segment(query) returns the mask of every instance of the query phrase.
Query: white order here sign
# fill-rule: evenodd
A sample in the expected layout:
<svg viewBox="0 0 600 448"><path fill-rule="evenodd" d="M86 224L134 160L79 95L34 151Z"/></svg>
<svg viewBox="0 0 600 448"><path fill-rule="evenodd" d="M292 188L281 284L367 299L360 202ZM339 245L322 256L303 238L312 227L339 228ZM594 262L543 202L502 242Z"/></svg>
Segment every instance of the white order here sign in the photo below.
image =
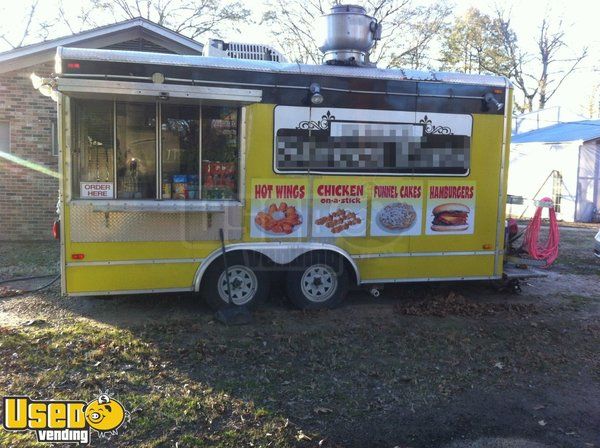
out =
<svg viewBox="0 0 600 448"><path fill-rule="evenodd" d="M80 182L80 198L93 199L111 199L114 197L113 182Z"/></svg>

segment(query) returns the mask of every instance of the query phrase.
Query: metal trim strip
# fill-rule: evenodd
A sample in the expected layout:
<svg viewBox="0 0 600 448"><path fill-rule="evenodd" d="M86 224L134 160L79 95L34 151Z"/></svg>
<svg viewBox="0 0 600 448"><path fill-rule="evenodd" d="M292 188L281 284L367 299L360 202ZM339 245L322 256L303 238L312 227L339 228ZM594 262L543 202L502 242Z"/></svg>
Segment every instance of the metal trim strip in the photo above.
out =
<svg viewBox="0 0 600 448"><path fill-rule="evenodd" d="M499 258L503 248L498 247L504 227L502 221L501 216L505 215L506 202L504 199L503 187L504 189L505 165L507 139L510 139L509 132L508 108L509 106L508 102L510 90L507 86L505 91L504 112L504 117L502 141L501 156L501 163L499 172L498 189L497 218L497 226L495 246L497 250L494 259L494 274L497 275L499 267ZM505 210L501 210L503 206Z"/></svg>
<svg viewBox="0 0 600 448"><path fill-rule="evenodd" d="M497 251L448 251L446 252L414 252L392 253L382 253L380 254L376 253L368 254L350 254L355 259L362 259L385 258L393 258L416 257L450 256L484 256L495 255Z"/></svg>
<svg viewBox="0 0 600 448"><path fill-rule="evenodd" d="M158 293L181 292L193 292L193 287L185 288L161 288L151 289L129 290L122 290L100 291L83 292L75 293L68 293L68 297L77 297L94 296L107 295L111 296L118 295L141 294L146 293Z"/></svg>
<svg viewBox="0 0 600 448"><path fill-rule="evenodd" d="M242 87L270 88L307 90L306 86L285 85L277 84L255 83L247 83L228 81L215 81L200 79L191 79L166 77L165 81L191 84L195 87L200 88L211 88L202 86L202 84L215 85L228 85ZM322 87L321 90L326 91L361 94L384 95L399 96L415 98L421 97L426 98L458 99L473 100L483 100L483 96L426 94L402 92L373 91L349 89L345 89L330 87ZM87 78L101 79L107 82L120 82L116 80L151 80L150 77L119 75L91 74L61 74L61 78L77 79L83 81ZM170 87L174 86L181 87L176 84L160 84L160 86ZM153 85L148 83L135 83L142 86ZM59 88L61 83L59 81Z"/></svg>
<svg viewBox="0 0 600 448"><path fill-rule="evenodd" d="M234 207L240 208L244 205L238 201L220 201L198 200L178 201L180 200L121 200L117 199L111 200L91 200L79 199L70 201L68 205L72 207L92 207L93 212L130 212L141 211L171 213L203 212L208 213L224 213L226 209Z"/></svg>
<svg viewBox="0 0 600 448"><path fill-rule="evenodd" d="M452 177L459 178L468 177L470 174L470 168L466 174L433 174L421 173L423 174L415 173L372 173L364 171L362 172L339 172L315 170L289 170L281 171L274 166L273 170L277 174L283 175L294 174L313 174L331 176L356 176L375 177L379 176L392 177ZM274 159L274 165L276 162Z"/></svg>
<svg viewBox="0 0 600 448"><path fill-rule="evenodd" d="M61 293L64 294L67 288L65 270L66 272L66 253L65 228L66 224L65 215L65 187L64 183L68 182L69 176L59 176L59 194L58 205L60 249L60 272L61 276L60 281ZM57 119L57 139L59 154L58 166L59 174L65 173L63 169L65 161L68 159L70 151L65 151L65 119L70 120L70 113L64 114L65 109L70 110L70 100L58 92L57 107L58 112Z"/></svg>
<svg viewBox="0 0 600 448"><path fill-rule="evenodd" d="M131 265L154 264L172 264L195 263L201 263L205 258L182 258L180 259L149 259L127 260L106 261L72 262L65 263L67 267L81 267L96 266Z"/></svg>
<svg viewBox="0 0 600 448"><path fill-rule="evenodd" d="M497 280L502 278L502 276L495 276L476 276L454 277L428 277L418 278L396 279L374 279L364 280L359 284L368 284L391 283L406 283L417 282L458 281L483 280Z"/></svg>
<svg viewBox="0 0 600 448"><path fill-rule="evenodd" d="M63 75L58 82L58 90L67 94L76 93L112 94L120 95L143 96L158 98L161 94L168 93L170 97L181 99L206 99L241 102L260 102L262 98L262 90L238 89L219 87L195 86L185 86L173 84L160 84L124 81L112 81L105 79L100 80L69 77ZM102 77L109 78L110 74Z"/></svg>

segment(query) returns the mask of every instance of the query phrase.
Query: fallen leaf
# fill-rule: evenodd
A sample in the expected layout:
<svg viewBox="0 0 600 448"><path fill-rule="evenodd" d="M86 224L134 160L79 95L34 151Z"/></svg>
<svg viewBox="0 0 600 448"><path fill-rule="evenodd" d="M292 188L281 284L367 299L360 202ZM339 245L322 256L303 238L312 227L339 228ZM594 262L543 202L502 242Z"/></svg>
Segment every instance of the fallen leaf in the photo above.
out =
<svg viewBox="0 0 600 448"><path fill-rule="evenodd" d="M546 426L546 422L543 420L539 420L538 423L540 426Z"/></svg>
<svg viewBox="0 0 600 448"><path fill-rule="evenodd" d="M538 410L544 409L546 407L543 405L539 404L533 407L533 409L537 411Z"/></svg>
<svg viewBox="0 0 600 448"><path fill-rule="evenodd" d="M314 410L315 413L320 414L332 413L333 411L333 410L328 408L322 407L315 407Z"/></svg>
<svg viewBox="0 0 600 448"><path fill-rule="evenodd" d="M501 362L497 362L494 364L494 368L495 367L499 369L503 369L504 368L504 364Z"/></svg>
<svg viewBox="0 0 600 448"><path fill-rule="evenodd" d="M299 441L306 440L311 441L312 439L308 436L306 434L305 435L301 429L300 432L299 430L296 436L296 439Z"/></svg>

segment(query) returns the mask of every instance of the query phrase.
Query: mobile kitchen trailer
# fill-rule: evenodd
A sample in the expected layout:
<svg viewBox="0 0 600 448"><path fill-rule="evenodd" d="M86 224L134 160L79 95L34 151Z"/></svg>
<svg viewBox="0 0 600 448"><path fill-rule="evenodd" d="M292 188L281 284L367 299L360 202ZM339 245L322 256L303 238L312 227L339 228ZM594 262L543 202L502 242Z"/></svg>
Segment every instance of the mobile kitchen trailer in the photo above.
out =
<svg viewBox="0 0 600 448"><path fill-rule="evenodd" d="M58 48L55 78L38 81L58 100L60 160L60 223L62 291L71 296L186 291L199 291L214 308L227 304L229 287L236 305L257 303L267 295L272 276L285 276L288 296L301 308L327 307L339 302L350 284L375 285L398 282L495 279L503 277L506 184L510 133L511 87L504 77L376 68L368 63L365 48L353 50L327 47L326 65L307 65L274 61L74 48ZM358 10L332 11L348 20L366 20L369 39L377 38L378 24ZM219 230L224 230L229 279L225 274Z"/></svg>

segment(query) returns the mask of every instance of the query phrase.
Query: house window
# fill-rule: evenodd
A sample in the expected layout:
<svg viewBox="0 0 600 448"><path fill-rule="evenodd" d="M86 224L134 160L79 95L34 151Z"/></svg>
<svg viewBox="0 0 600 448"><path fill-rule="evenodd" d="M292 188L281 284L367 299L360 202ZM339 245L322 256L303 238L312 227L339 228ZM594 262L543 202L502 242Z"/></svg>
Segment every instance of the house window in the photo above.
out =
<svg viewBox="0 0 600 448"><path fill-rule="evenodd" d="M0 151L6 152L10 152L10 125L8 121L0 121Z"/></svg>
<svg viewBox="0 0 600 448"><path fill-rule="evenodd" d="M151 102L145 103L74 100L73 185L74 197L80 197L80 190L89 182L98 184L88 188L110 188L110 198L124 199L203 200L236 200L238 192L239 142L239 112L237 108L214 106L199 106Z"/></svg>

